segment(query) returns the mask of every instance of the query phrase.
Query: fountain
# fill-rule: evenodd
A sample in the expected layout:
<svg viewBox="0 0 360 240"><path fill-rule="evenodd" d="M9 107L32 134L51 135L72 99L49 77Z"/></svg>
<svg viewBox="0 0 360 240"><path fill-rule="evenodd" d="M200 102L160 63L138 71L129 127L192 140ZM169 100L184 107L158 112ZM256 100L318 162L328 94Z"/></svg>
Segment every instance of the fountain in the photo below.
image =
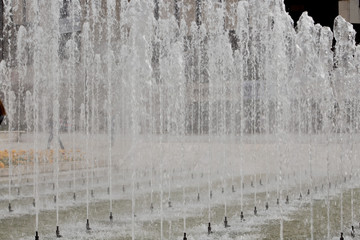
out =
<svg viewBox="0 0 360 240"><path fill-rule="evenodd" d="M153 239L182 239L225 238L234 239L245 234L246 239L290 239L294 236L306 239L337 238L355 235L354 224L359 221L357 202L359 198L359 104L360 48L356 45L354 28L340 16L335 19L333 31L316 23L304 12L295 27L281 0L206 1L158 0L153 1L127 0L53 1L35 0L31 1L4 1L3 44L0 69L0 239L34 239L52 238L77 239L91 237L95 239L136 239L146 237Z"/></svg>

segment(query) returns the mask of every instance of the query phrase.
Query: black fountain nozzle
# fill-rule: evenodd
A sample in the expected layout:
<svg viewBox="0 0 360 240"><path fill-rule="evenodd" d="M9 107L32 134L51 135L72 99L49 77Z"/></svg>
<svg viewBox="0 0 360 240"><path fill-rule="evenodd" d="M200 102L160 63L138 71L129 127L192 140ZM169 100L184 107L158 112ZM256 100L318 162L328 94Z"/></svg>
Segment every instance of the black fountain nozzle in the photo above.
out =
<svg viewBox="0 0 360 240"><path fill-rule="evenodd" d="M58 225L56 228L56 236L57 238L61 238L63 236L60 234L59 227Z"/></svg>
<svg viewBox="0 0 360 240"><path fill-rule="evenodd" d="M277 205L279 205L279 198L277 198L277 202L276 200Z"/></svg>
<svg viewBox="0 0 360 240"><path fill-rule="evenodd" d="M53 183L53 190L55 190L55 183Z"/></svg>
<svg viewBox="0 0 360 240"><path fill-rule="evenodd" d="M269 206L268 202L266 202L265 207L267 211L269 207Z"/></svg>
<svg viewBox="0 0 360 240"><path fill-rule="evenodd" d="M354 238L355 236L355 231L354 226L351 226L351 237Z"/></svg>
<svg viewBox="0 0 360 240"><path fill-rule="evenodd" d="M252 180L251 183L251 187L254 187L254 184Z"/></svg>
<svg viewBox="0 0 360 240"><path fill-rule="evenodd" d="M257 209L255 205L254 210L254 215L257 216Z"/></svg>
<svg viewBox="0 0 360 240"><path fill-rule="evenodd" d="M241 221L245 221L243 211L241 211L240 215Z"/></svg>
<svg viewBox="0 0 360 240"><path fill-rule="evenodd" d="M231 227L230 226L230 224L229 226L227 218L225 215L224 224L225 228Z"/></svg>
<svg viewBox="0 0 360 240"><path fill-rule="evenodd" d="M208 226L208 235L210 235L212 233L211 224L209 221Z"/></svg>
<svg viewBox="0 0 360 240"><path fill-rule="evenodd" d="M11 204L12 203L9 203L8 208L9 212L13 212L13 210Z"/></svg>
<svg viewBox="0 0 360 240"><path fill-rule="evenodd" d="M37 232L36 230L35 236L35 240L39 240L38 230Z"/></svg>
<svg viewBox="0 0 360 240"><path fill-rule="evenodd" d="M212 190L210 190L210 199L212 199L212 194L213 196L212 191Z"/></svg>
<svg viewBox="0 0 360 240"><path fill-rule="evenodd" d="M341 232L340 240L344 240L343 233Z"/></svg>
<svg viewBox="0 0 360 240"><path fill-rule="evenodd" d="M94 198L94 191L95 190L91 189L91 197Z"/></svg>
<svg viewBox="0 0 360 240"><path fill-rule="evenodd" d="M302 193L300 191L299 200L303 199L302 198Z"/></svg>
<svg viewBox="0 0 360 240"><path fill-rule="evenodd" d="M168 207L171 208L172 206L171 200L169 199L168 203Z"/></svg>
<svg viewBox="0 0 360 240"><path fill-rule="evenodd" d="M153 211L154 207L153 208L153 203L151 203L150 206L151 213Z"/></svg>
<svg viewBox="0 0 360 240"><path fill-rule="evenodd" d="M197 197L197 201L200 201L200 193L198 193Z"/></svg>
<svg viewBox="0 0 360 240"><path fill-rule="evenodd" d="M187 240L186 233L184 233L184 235L183 240Z"/></svg>
<svg viewBox="0 0 360 240"><path fill-rule="evenodd" d="M308 195L310 195L310 189L308 189L307 194Z"/></svg>
<svg viewBox="0 0 360 240"><path fill-rule="evenodd" d="M234 194L235 190L234 185L232 185L232 191Z"/></svg>
<svg viewBox="0 0 360 240"><path fill-rule="evenodd" d="M56 195L54 195L54 203L56 203L57 199Z"/></svg>
<svg viewBox="0 0 360 240"><path fill-rule="evenodd" d="M87 219L86 224L86 230L89 231L91 230L89 222L89 219Z"/></svg>
<svg viewBox="0 0 360 240"><path fill-rule="evenodd" d="M76 198L76 193L74 191L73 195L73 199L75 202Z"/></svg>
<svg viewBox="0 0 360 240"><path fill-rule="evenodd" d="M262 185L262 179L260 179L259 183L262 187L263 183Z"/></svg>
<svg viewBox="0 0 360 240"><path fill-rule="evenodd" d="M224 188L222 186L222 193L224 193Z"/></svg>
<svg viewBox="0 0 360 240"><path fill-rule="evenodd" d="M109 196L110 192L110 187L108 187L107 189L107 193Z"/></svg>
<svg viewBox="0 0 360 240"><path fill-rule="evenodd" d="M34 208L36 206L36 202L34 198L33 200L33 203L32 204Z"/></svg>
<svg viewBox="0 0 360 240"><path fill-rule="evenodd" d="M286 199L286 204L289 204L289 198L287 194Z"/></svg>
<svg viewBox="0 0 360 240"><path fill-rule="evenodd" d="M113 215L111 211L110 214L109 218L112 223L113 220Z"/></svg>

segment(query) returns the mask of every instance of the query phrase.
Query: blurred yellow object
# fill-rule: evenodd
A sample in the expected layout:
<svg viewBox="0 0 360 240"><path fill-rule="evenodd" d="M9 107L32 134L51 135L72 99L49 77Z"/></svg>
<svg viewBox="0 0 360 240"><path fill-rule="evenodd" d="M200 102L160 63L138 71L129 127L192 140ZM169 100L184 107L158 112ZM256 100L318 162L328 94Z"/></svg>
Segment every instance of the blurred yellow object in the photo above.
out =
<svg viewBox="0 0 360 240"><path fill-rule="evenodd" d="M52 163L56 161L62 162L75 161L81 161L85 155L79 150L80 154L76 154L76 156L72 156L69 152L60 149L57 155L55 150L38 150L36 155L33 149L25 150L10 150L4 149L6 150L0 150L0 168L8 168L9 164L9 161L11 161L13 165L33 164L35 156L41 161Z"/></svg>

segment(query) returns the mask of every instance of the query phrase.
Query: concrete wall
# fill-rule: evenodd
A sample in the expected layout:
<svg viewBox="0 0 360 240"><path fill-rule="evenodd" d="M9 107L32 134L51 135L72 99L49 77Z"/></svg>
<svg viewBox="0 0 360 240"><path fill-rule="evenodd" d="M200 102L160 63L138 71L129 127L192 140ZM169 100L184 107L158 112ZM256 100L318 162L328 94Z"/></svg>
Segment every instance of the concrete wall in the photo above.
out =
<svg viewBox="0 0 360 240"><path fill-rule="evenodd" d="M360 23L360 11L359 0L350 0L350 22L353 23Z"/></svg>
<svg viewBox="0 0 360 240"><path fill-rule="evenodd" d="M346 0L344 1L339 1L339 15L340 15L345 18L345 19L351 23L359 24L360 22L360 11L359 0Z"/></svg>
<svg viewBox="0 0 360 240"><path fill-rule="evenodd" d="M350 7L349 1L339 1L339 15L340 15L345 19L348 21L350 20L350 11L349 7Z"/></svg>

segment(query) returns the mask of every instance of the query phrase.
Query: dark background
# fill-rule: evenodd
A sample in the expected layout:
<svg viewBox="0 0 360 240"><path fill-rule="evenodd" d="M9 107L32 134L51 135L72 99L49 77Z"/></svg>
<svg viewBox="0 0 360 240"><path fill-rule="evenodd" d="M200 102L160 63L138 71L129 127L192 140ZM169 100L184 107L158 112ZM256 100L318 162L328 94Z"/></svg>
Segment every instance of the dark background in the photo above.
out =
<svg viewBox="0 0 360 240"><path fill-rule="evenodd" d="M286 6L286 10L290 15L294 21L295 26L297 22L303 11L307 11L309 15L314 19L315 23L319 23L323 26L329 26L332 30L333 28L334 19L338 16L339 11L338 6L338 0L284 0ZM353 24L356 32L360 32L360 24ZM356 42L359 43L360 41L360 34L356 34Z"/></svg>

